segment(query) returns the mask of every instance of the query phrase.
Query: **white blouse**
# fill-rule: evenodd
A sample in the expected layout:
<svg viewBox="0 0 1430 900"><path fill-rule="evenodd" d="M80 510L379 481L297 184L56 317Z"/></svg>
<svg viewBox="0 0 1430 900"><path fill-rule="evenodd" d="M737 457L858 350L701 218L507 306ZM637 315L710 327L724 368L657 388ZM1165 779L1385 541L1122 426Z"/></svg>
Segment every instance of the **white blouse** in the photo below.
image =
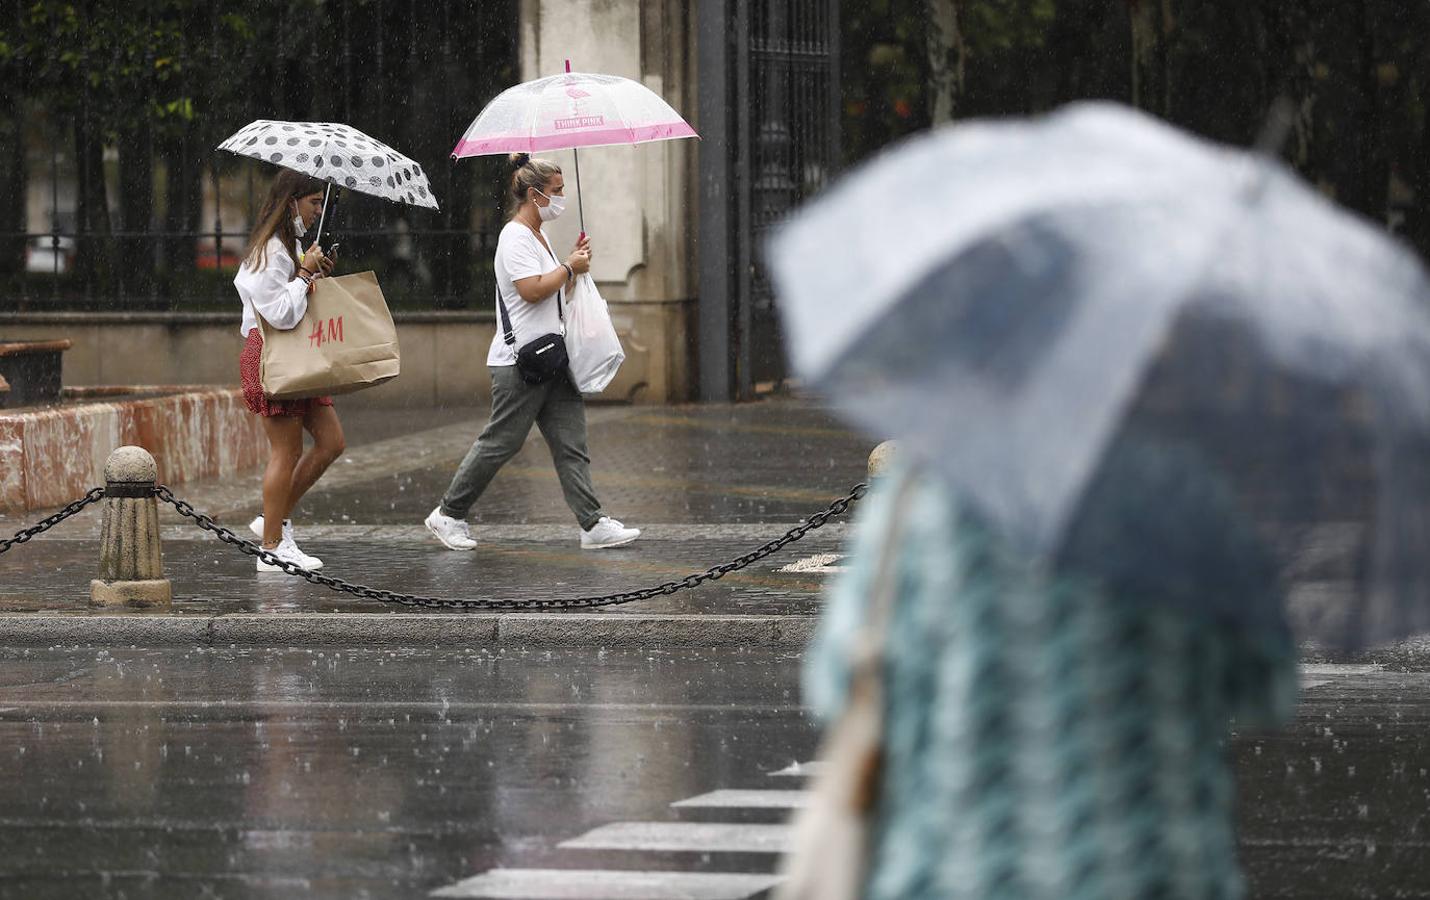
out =
<svg viewBox="0 0 1430 900"><path fill-rule="evenodd" d="M292 258L284 249L281 240L275 236L266 245L266 263L261 270L255 271L246 260L241 266L233 281L243 304L243 318L240 333L246 337L250 331L257 328L259 315L273 328L284 330L295 328L306 314L308 285L300 279L293 278L295 267Z"/></svg>

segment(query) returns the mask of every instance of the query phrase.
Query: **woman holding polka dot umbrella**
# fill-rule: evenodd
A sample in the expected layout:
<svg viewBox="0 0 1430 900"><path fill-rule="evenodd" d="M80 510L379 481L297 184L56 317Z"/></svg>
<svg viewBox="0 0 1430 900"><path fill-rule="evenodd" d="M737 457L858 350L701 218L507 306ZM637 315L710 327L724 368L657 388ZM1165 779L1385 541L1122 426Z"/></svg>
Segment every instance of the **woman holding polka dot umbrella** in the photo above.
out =
<svg viewBox="0 0 1430 900"><path fill-rule="evenodd" d="M234 284L244 305L241 332L246 341L239 363L246 406L261 419L271 449L263 481L263 513L249 525L266 549L283 561L312 571L322 567L322 560L304 553L297 544L289 516L301 498L344 449L343 429L329 397L277 401L265 394L259 377L263 344L258 317L278 330L294 329L304 318L313 284L333 268L318 244L333 184L400 202L436 209L437 205L420 165L379 142L345 125L293 123L262 120L252 123L222 143L219 148L282 166L263 201ZM282 572L281 568L259 559L258 572ZM304 430L313 437L313 445L304 452Z"/></svg>

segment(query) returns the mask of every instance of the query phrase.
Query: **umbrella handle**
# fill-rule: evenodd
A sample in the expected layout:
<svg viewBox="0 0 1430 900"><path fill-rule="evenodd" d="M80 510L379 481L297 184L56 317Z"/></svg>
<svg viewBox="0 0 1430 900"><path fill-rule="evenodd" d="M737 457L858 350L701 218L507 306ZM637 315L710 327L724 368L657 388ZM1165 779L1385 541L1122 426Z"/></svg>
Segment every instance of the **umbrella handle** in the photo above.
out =
<svg viewBox="0 0 1430 900"><path fill-rule="evenodd" d="M574 163L575 161L575 175L578 205L578 217L580 225L580 238L585 238L586 234L584 227L584 211L580 183L579 152L576 148L572 148Z"/></svg>
<svg viewBox="0 0 1430 900"><path fill-rule="evenodd" d="M322 212L320 216L320 221L318 225L317 234L314 240L314 244L320 244L323 229L326 216L328 209L328 202L332 184L328 181L325 186L323 206Z"/></svg>

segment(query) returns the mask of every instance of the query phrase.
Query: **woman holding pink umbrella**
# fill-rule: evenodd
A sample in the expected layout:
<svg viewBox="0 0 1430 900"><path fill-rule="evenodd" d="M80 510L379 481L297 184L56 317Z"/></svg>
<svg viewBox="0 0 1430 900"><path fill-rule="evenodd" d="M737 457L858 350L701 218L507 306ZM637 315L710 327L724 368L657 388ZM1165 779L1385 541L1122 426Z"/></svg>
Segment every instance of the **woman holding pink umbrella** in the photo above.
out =
<svg viewBox="0 0 1430 900"><path fill-rule="evenodd" d="M426 528L449 550L475 549L466 517L499 469L521 448L533 424L539 427L550 449L564 496L581 529L580 542L583 549L602 549L632 543L641 533L603 514L591 483L584 401L565 368L565 349L561 340L564 294L571 280L590 269L591 241L584 234L564 261L558 258L541 225L559 217L565 209L564 176L556 164L517 152L511 155L510 198L515 210L499 236L494 262L497 314L501 327L494 336L487 359L492 381L491 419L458 468L440 505L425 519ZM545 370L526 365L522 357L543 357L554 360Z"/></svg>

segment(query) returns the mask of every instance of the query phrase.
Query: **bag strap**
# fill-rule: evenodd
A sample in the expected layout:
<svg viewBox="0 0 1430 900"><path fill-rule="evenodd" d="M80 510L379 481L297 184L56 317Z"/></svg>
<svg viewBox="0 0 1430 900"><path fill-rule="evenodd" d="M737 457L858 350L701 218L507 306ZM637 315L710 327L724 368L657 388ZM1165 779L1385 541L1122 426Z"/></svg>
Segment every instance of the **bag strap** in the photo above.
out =
<svg viewBox="0 0 1430 900"><path fill-rule="evenodd" d="M514 331L510 321L508 310L501 296L499 288L494 282L494 291L499 311L501 323L504 332L503 339L506 344L514 347L516 343Z"/></svg>
<svg viewBox="0 0 1430 900"><path fill-rule="evenodd" d="M901 540L916 481L909 473L903 474L889 512L892 517L870 589L872 594L864 623L850 649L851 665L851 680L867 680L874 689L877 697L882 679L881 669L887 645L887 628L897 601L899 574L898 563L902 548Z"/></svg>

